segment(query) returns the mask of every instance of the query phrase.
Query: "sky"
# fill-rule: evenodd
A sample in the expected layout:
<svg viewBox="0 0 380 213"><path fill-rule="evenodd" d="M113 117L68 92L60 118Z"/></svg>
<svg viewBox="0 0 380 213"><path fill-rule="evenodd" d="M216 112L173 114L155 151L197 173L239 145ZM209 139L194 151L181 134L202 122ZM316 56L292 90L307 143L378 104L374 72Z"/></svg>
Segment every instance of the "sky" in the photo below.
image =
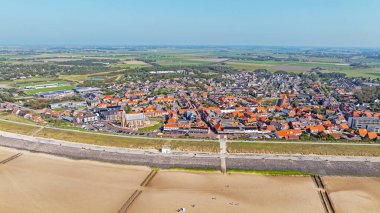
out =
<svg viewBox="0 0 380 213"><path fill-rule="evenodd" d="M372 47L380 47L380 0L374 0L0 0L0 45L244 45L299 46Z"/></svg>

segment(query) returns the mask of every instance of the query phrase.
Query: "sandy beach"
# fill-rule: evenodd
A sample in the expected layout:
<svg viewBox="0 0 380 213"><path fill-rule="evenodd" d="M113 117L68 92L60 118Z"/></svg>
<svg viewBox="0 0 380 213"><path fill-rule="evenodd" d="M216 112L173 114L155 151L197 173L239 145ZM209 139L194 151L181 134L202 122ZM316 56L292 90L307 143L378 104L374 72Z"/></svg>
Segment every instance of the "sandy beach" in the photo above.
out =
<svg viewBox="0 0 380 213"><path fill-rule="evenodd" d="M186 208L187 212L292 212L323 212L323 208L321 204L316 190L310 177L281 177L245 174L225 174L204 172L198 173L171 171L160 171L140 197L134 204L130 212L136 213L141 212L175 212L175 210L182 207ZM143 205L148 202L151 205Z"/></svg>
<svg viewBox="0 0 380 213"><path fill-rule="evenodd" d="M316 212L325 212L318 194L319 190L310 177L296 176L270 176L238 173L224 174L217 172L197 172L166 170L160 170L145 187L140 185L152 170L147 167L129 166L81 160L74 160L42 154L33 153L0 147L0 162L18 153L22 155L4 164L0 164L0 212L117 212L136 190L142 192L132 203L126 211L134 213L147 212L176 212L180 208L186 208L186 212ZM374 212L380 208L380 178L328 177L323 177L328 192L337 212Z"/></svg>
<svg viewBox="0 0 380 213"><path fill-rule="evenodd" d="M120 207L150 171L148 167L138 167L117 165L86 161L79 161L39 154L29 153L26 152L20 157L5 164L0 166L0 212L97 212L101 213L108 212L117 212ZM0 147L0 153L9 153L9 151ZM18 153L17 150L12 153Z"/></svg>
<svg viewBox="0 0 380 213"><path fill-rule="evenodd" d="M329 193L331 199L337 212L350 212L354 213L359 212L369 212L374 213L380 211L380 178L360 178L352 177L348 178L344 177L324 177L326 188Z"/></svg>

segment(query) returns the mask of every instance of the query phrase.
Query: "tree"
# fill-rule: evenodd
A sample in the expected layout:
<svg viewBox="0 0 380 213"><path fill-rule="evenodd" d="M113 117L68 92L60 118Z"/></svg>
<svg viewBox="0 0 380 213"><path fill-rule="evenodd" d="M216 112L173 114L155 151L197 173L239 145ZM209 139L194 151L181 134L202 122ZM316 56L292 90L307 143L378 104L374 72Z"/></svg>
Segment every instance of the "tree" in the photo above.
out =
<svg viewBox="0 0 380 213"><path fill-rule="evenodd" d="M124 109L127 114L130 113L131 113L132 109L130 106L125 107Z"/></svg>

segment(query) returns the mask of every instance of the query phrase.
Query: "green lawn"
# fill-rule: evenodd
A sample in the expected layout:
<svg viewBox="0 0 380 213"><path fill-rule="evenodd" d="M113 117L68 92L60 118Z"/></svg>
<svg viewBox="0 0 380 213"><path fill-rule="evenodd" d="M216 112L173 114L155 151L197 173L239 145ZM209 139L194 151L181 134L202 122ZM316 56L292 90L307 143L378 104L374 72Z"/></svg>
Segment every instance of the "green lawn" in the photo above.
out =
<svg viewBox="0 0 380 213"><path fill-rule="evenodd" d="M17 85L20 84L32 83L41 82L45 82L54 80L53 78L45 77L34 77L32 78L23 79L19 79L12 81L0 81L0 84Z"/></svg>
<svg viewBox="0 0 380 213"><path fill-rule="evenodd" d="M18 115L13 114L8 112L3 112L1 113L0 114L0 119L8 120L11 121L20 122L24 123L35 124L32 120L26 119Z"/></svg>
<svg viewBox="0 0 380 213"><path fill-rule="evenodd" d="M309 176L314 174L312 173L308 173L300 171L286 170L251 170L233 169L228 169L227 172L230 173L250 173L266 175L279 176Z"/></svg>
<svg viewBox="0 0 380 213"><path fill-rule="evenodd" d="M30 126L17 124L1 121L0 122L0 130L3 131L15 133L19 134L30 135L36 131L39 127L35 126Z"/></svg>
<svg viewBox="0 0 380 213"><path fill-rule="evenodd" d="M152 131L157 130L162 126L162 122L160 122L154 125L142 128L139 128L138 131L143 132L148 132Z"/></svg>
<svg viewBox="0 0 380 213"><path fill-rule="evenodd" d="M181 171L196 172L215 172L220 173L220 170L211 168L179 168L175 167L175 168L166 169L168 170Z"/></svg>
<svg viewBox="0 0 380 213"><path fill-rule="evenodd" d="M347 145L315 144L306 144L284 143L280 144L276 143L269 143L239 142L228 142L228 153L256 153L279 154L300 154L333 155L356 156L380 156L380 146L352 145Z"/></svg>
<svg viewBox="0 0 380 213"><path fill-rule="evenodd" d="M32 86L48 84L55 84L55 83L59 84L63 85L61 84L65 84L69 83L67 81L59 80L49 80L47 81L37 81L21 83L16 83L15 86L21 87Z"/></svg>
<svg viewBox="0 0 380 213"><path fill-rule="evenodd" d="M61 86L50 88L34 89L28 90L24 90L24 94L25 93L28 95L33 95L40 92L48 92L62 90L70 90L74 88L74 86L72 85L64 85L66 86Z"/></svg>
<svg viewBox="0 0 380 213"><path fill-rule="evenodd" d="M320 72L332 73L334 72L345 73L347 77L363 77L378 78L380 75L380 68L366 68L368 69L362 68L354 69L347 65L339 65L338 63L314 62L287 62L265 61L248 61L250 60L240 61L232 60L225 63L235 69L242 71L253 71L259 69L265 69L271 72L276 72L274 71L282 70L291 73L302 73L306 71L310 67L320 67L326 69Z"/></svg>
<svg viewBox="0 0 380 213"><path fill-rule="evenodd" d="M162 138L164 139L153 140L149 138L138 138L118 137L110 135L97 135L83 132L74 132L61 130L51 129L44 129L36 135L39 137L50 138L69 141L76 142L99 145L130 148L137 149L154 149L159 150L165 145L170 146L172 150L183 151L208 152L218 152L219 148L219 143L215 142L189 141L178 141Z"/></svg>
<svg viewBox="0 0 380 213"><path fill-rule="evenodd" d="M365 77L376 78L380 77L380 68L369 68L367 69L350 69L331 71L321 71L323 72L330 73L334 72L345 73L347 77Z"/></svg>
<svg viewBox="0 0 380 213"><path fill-rule="evenodd" d="M219 153L219 142L207 141L185 141L173 140L166 138L158 139L154 139L146 137L137 138L125 137L118 137L111 133L108 135L100 135L85 131L81 132L77 132L61 129L50 129L45 128L35 136L91 144L107 146L121 147L137 149L154 149L159 150L164 146L170 146L172 150L180 151L199 152L208 152ZM255 153L278 154L302 154L331 155L354 156L375 156L380 157L380 146L352 145L311 144L283 143L282 144L267 142L269 143L239 142L228 142L228 153ZM0 121L0 130L22 134L30 135L40 127L12 123L5 121ZM31 121L24 121L23 118L19 118L14 115L6 115L2 114L0 118L15 121L28 123Z"/></svg>

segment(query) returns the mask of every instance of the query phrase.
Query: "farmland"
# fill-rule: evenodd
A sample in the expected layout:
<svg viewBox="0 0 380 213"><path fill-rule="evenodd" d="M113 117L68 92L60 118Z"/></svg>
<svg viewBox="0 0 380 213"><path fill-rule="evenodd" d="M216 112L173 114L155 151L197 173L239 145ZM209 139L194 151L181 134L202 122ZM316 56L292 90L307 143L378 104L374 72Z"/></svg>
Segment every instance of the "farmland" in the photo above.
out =
<svg viewBox="0 0 380 213"><path fill-rule="evenodd" d="M356 52L341 54L336 50L327 51L325 55L321 56L318 52L314 53L313 51L301 49L292 49L248 47L223 47L213 48L209 47L189 48L182 47L162 48L157 47L152 49L140 47L133 50L125 49L120 49L103 52L99 52L95 49L86 51L75 51L63 53L57 53L53 51L44 51L21 55L15 54L8 54L0 55L0 65L3 66L9 64L13 66L35 66L38 70L38 66L46 65L53 66L58 66L66 70L58 73L54 76L41 76L10 81L0 79L0 84L8 85L17 83L56 80L58 79L72 81L78 83L83 83L90 78L107 73L106 80L110 81L123 79L123 74L128 73L133 70L142 68L153 69L169 67L174 68L181 69L192 66L209 66L217 64L223 66L232 68L238 71L253 71L259 69L265 69L271 72L282 71L293 73L299 73L308 72L314 68L320 68L320 72L333 73L335 72L344 73L349 77L365 77L378 78L380 71L380 60L375 58L369 58L358 57ZM359 63L367 65L362 67L353 67L349 65L352 63Z"/></svg>

